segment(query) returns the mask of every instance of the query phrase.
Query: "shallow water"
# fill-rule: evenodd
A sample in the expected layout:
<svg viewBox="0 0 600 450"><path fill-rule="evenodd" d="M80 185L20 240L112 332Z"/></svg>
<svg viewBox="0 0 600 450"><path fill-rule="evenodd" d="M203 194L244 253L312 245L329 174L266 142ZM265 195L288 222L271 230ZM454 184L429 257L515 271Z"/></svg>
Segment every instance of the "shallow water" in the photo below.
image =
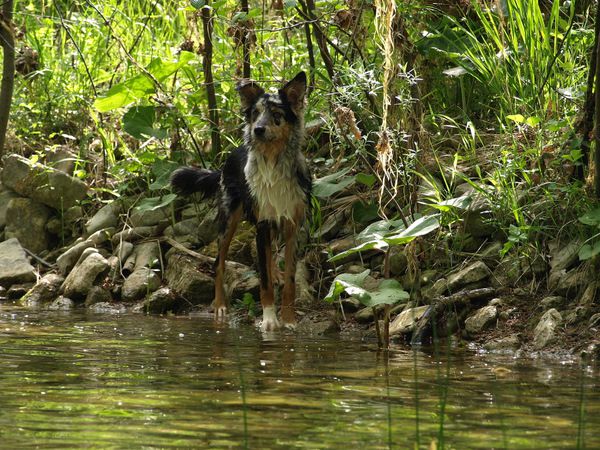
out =
<svg viewBox="0 0 600 450"><path fill-rule="evenodd" d="M208 316L160 317L137 315L100 315L82 311L69 313L25 310L0 304L0 448L180 448L341 449L430 448L433 441L452 449L491 448L600 448L600 393L597 368L550 361L535 361L444 349L427 353L395 348L388 360L370 343L347 337L315 337L292 334L261 335L253 326L216 326Z"/></svg>

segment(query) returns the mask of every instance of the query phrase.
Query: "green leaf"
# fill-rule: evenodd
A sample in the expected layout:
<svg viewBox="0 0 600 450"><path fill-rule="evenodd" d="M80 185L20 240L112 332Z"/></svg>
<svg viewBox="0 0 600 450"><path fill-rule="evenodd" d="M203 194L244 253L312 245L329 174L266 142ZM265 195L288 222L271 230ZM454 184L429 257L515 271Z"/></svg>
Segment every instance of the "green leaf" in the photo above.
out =
<svg viewBox="0 0 600 450"><path fill-rule="evenodd" d="M440 224L438 215L429 215L416 220L407 228L399 233L385 238L386 242L391 245L396 245L405 244L410 242L417 237L425 235L439 228Z"/></svg>
<svg viewBox="0 0 600 450"><path fill-rule="evenodd" d="M599 254L600 254L600 240L593 245L587 244L583 245L578 254L580 260L582 261L590 259L594 257Z"/></svg>
<svg viewBox="0 0 600 450"><path fill-rule="evenodd" d="M205 0L190 0L190 3L192 7L198 10L202 8L206 3Z"/></svg>
<svg viewBox="0 0 600 450"><path fill-rule="evenodd" d="M356 181L370 188L374 185L376 181L376 177L374 175L362 173L358 173L355 177Z"/></svg>
<svg viewBox="0 0 600 450"><path fill-rule="evenodd" d="M404 300L408 300L410 296L408 292L404 290L399 282L393 279L383 279L374 291L368 291L368 295L363 295L359 300L366 306L375 306L385 304L389 305L398 303Z"/></svg>
<svg viewBox="0 0 600 450"><path fill-rule="evenodd" d="M374 220L379 218L379 207L375 202L367 204L360 201L358 201L353 204L352 211L352 216L354 221L361 223L368 223Z"/></svg>
<svg viewBox="0 0 600 450"><path fill-rule="evenodd" d="M366 278L371 271L368 269L358 274L352 274L344 273L337 276L333 281L328 293L324 299L325 301L332 302L338 299L341 293L345 292L349 295L355 296L359 299L368 293L362 287Z"/></svg>
<svg viewBox="0 0 600 450"><path fill-rule="evenodd" d="M141 211L153 211L165 207L171 203L177 198L177 194L169 194L159 197L155 197L147 198L143 199L135 208L136 210Z"/></svg>
<svg viewBox="0 0 600 450"><path fill-rule="evenodd" d="M581 223L592 226L599 226L600 224L600 208L596 208L596 209L589 211L578 219Z"/></svg>
<svg viewBox="0 0 600 450"><path fill-rule="evenodd" d="M321 178L314 181L313 186L313 194L320 198L327 198L341 191L355 182L355 177L344 177L348 173L350 169L346 169Z"/></svg>
<svg viewBox="0 0 600 450"><path fill-rule="evenodd" d="M523 123L525 122L525 118L523 115L519 114L515 114L513 115L507 115L506 118L507 119L512 121L516 123Z"/></svg>
<svg viewBox="0 0 600 450"><path fill-rule="evenodd" d="M333 256L327 261L334 262L340 260L351 254L363 251L366 251L375 249L383 251L383 250L387 249L389 245L386 241L377 239L378 240L372 240L361 244L357 246Z"/></svg>
<svg viewBox="0 0 600 450"><path fill-rule="evenodd" d="M128 110L123 117L123 129L132 136L138 139L144 139L150 137L154 137L158 139L165 139L168 135L167 130L154 128L155 114L155 107L151 106L134 106Z"/></svg>

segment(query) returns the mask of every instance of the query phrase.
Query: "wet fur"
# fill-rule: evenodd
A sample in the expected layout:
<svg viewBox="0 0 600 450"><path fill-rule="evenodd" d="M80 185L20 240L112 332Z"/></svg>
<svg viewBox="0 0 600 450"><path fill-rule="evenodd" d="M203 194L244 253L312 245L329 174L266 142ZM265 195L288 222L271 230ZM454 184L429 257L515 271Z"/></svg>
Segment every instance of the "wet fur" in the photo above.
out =
<svg viewBox="0 0 600 450"><path fill-rule="evenodd" d="M237 87L245 119L244 132L244 143L229 155L220 171L184 167L176 170L171 176L171 184L176 191L186 195L200 191L205 197L219 195L219 254L215 263L215 317L220 318L225 316L228 307L223 284L223 275L228 248L239 221L244 218L256 225L257 232L256 236L263 320L261 328L267 331L280 327L274 307L272 244L275 233L281 233L286 243L284 285L282 296L281 316L285 327L293 327L296 321L294 309L296 249L297 233L309 210L311 189L311 175L301 150L305 142L304 111L306 84L306 75L302 71L275 94L267 93L256 83L248 80L241 81Z"/></svg>

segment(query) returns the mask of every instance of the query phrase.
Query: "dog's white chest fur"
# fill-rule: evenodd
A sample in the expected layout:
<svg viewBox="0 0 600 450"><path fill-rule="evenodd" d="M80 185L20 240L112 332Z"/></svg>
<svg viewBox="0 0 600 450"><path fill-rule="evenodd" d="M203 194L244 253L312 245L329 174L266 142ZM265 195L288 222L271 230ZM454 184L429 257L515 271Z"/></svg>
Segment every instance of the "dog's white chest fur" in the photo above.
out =
<svg viewBox="0 0 600 450"><path fill-rule="evenodd" d="M277 222L282 219L298 220L298 212L305 202L306 195L300 187L296 173L292 168L275 168L264 157L251 152L244 170L251 194L258 207L258 221L269 220ZM281 161L280 163L293 163L290 161Z"/></svg>

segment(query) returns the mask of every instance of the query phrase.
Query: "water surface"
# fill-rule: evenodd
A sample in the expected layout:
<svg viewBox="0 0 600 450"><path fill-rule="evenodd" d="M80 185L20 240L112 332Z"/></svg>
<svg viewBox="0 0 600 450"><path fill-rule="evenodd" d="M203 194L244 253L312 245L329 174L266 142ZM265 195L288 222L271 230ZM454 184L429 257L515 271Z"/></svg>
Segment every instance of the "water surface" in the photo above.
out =
<svg viewBox="0 0 600 450"><path fill-rule="evenodd" d="M249 325L216 326L208 316L162 317L135 315L103 315L80 311L66 313L28 310L0 304L0 448L86 448L343 449L430 448L432 441L452 449L524 448L547 449L600 448L600 393L597 368L556 361L539 361L445 349L420 352L399 348L393 350L387 359L372 344L353 337L318 337L296 334L272 334L265 336Z"/></svg>

